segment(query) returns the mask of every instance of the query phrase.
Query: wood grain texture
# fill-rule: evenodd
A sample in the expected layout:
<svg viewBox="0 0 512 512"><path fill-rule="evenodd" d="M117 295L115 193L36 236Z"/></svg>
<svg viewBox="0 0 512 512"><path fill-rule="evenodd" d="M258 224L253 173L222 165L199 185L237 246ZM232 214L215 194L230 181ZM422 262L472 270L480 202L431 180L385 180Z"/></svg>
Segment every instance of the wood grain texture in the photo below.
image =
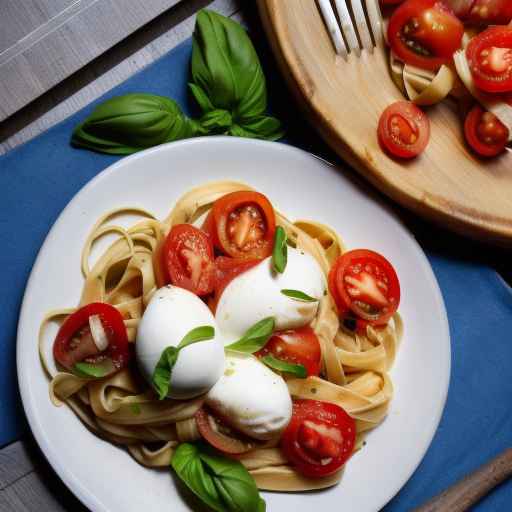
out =
<svg viewBox="0 0 512 512"><path fill-rule="evenodd" d="M134 31L181 0L146 0L142 3L138 0L85 0L49 2L45 0L30 2L13 2L9 0L4 19L0 23L2 33L5 26L9 26L8 33L3 39L10 46L0 51L0 120L4 119L64 79ZM29 27L28 33L23 33L25 26Z"/></svg>
<svg viewBox="0 0 512 512"><path fill-rule="evenodd" d="M194 14L205 6L228 16L237 16L240 0L186 0L173 7L91 62L83 68L19 111L0 123L0 155L36 136L80 109L159 58L192 34L195 18Z"/></svg>
<svg viewBox="0 0 512 512"><path fill-rule="evenodd" d="M351 55L347 61L336 55L314 0L300 0L285 2L278 0L257 0L264 25L284 77L287 81L293 94L312 124L335 151L383 192L406 207L425 217L466 236L512 248L512 151L485 163L477 159L468 150L463 139L462 124L456 108L446 101L428 111L431 124L431 138L429 146L422 156L411 162L398 162L386 156L379 146L376 135L379 116L386 106L403 97L390 78L385 51L376 50L373 54L363 51L360 59Z"/></svg>
<svg viewBox="0 0 512 512"><path fill-rule="evenodd" d="M492 460L464 478L425 504L413 510L413 512L464 512L468 510L495 487L512 476L512 448L506 450Z"/></svg>

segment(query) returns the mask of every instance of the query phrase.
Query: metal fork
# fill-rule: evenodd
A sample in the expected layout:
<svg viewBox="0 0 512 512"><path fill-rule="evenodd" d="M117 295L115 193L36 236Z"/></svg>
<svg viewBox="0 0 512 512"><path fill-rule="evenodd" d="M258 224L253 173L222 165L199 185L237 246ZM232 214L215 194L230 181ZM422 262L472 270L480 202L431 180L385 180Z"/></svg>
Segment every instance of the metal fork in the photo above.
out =
<svg viewBox="0 0 512 512"><path fill-rule="evenodd" d="M372 54L375 47L384 48L383 25L378 0L331 0L317 0L322 16L337 54L346 59L351 52L359 58L363 49ZM334 4L337 14L337 18L332 5Z"/></svg>

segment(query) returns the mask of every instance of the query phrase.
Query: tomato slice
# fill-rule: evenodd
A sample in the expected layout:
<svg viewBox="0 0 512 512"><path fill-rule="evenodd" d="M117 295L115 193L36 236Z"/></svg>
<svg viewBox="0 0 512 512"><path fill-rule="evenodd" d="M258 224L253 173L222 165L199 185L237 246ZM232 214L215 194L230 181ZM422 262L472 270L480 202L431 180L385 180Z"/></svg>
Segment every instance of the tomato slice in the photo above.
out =
<svg viewBox="0 0 512 512"><path fill-rule="evenodd" d="M276 358L294 364L301 364L306 368L307 376L319 376L321 365L321 349L319 341L312 328L307 325L302 328L275 333L261 350L254 354L259 357L263 357L270 354Z"/></svg>
<svg viewBox="0 0 512 512"><path fill-rule="evenodd" d="M196 422L199 432L204 439L215 448L225 453L232 454L241 454L249 451L257 446L257 442L248 439L240 433L236 433L221 420L202 407L197 411L195 416Z"/></svg>
<svg viewBox="0 0 512 512"><path fill-rule="evenodd" d="M464 32L464 28L461 22L441 0L407 0L398 7L390 18L388 29L388 40L392 49L398 57L406 63L429 70L437 70L444 64L449 63L455 51L460 48Z"/></svg>
<svg viewBox="0 0 512 512"><path fill-rule="evenodd" d="M346 327L354 327L359 332L365 332L367 325L385 326L397 309L400 301L400 287L397 275L392 265L382 256L376 252L364 249L359 249L343 253L334 263L329 274L329 289L336 303L339 313L344 318Z"/></svg>
<svg viewBox="0 0 512 512"><path fill-rule="evenodd" d="M473 79L477 88L492 93L503 92L512 92L512 27L497 27L490 27L473 38L468 45L466 51L466 55Z"/></svg>
<svg viewBox="0 0 512 512"><path fill-rule="evenodd" d="M58 331L53 347L53 352L55 360L66 369L73 370L76 363L83 362L101 365L110 369L108 375L113 374L127 365L131 355L126 329L121 315L117 309L109 304L103 303L91 303L81 308L67 317ZM89 318L98 315L108 342L107 349L100 350L93 339L89 325Z"/></svg>
<svg viewBox="0 0 512 512"><path fill-rule="evenodd" d="M447 7L449 7L458 18L462 20L465 20L471 9L475 0L443 0Z"/></svg>
<svg viewBox="0 0 512 512"><path fill-rule="evenodd" d="M512 2L509 0L474 0L465 18L465 21L477 25L507 25L512 19Z"/></svg>
<svg viewBox="0 0 512 512"><path fill-rule="evenodd" d="M224 196L215 202L202 228L209 233L215 246L226 255L241 259L265 258L271 254L273 247L275 228L275 214L272 206L268 199L263 194L252 191L237 191Z"/></svg>
<svg viewBox="0 0 512 512"><path fill-rule="evenodd" d="M501 123L495 115L490 112L484 111L478 104L467 115L464 125L465 136L468 143L477 154L487 157L493 157L503 152L508 142L509 136L509 131L507 127Z"/></svg>
<svg viewBox="0 0 512 512"><path fill-rule="evenodd" d="M210 308L214 314L215 313L218 302L224 290L233 279L244 272L252 268L262 261L258 259L237 259L224 256L218 256L215 261L215 269L214 294L209 303Z"/></svg>
<svg viewBox="0 0 512 512"><path fill-rule="evenodd" d="M322 477L335 473L344 465L353 452L356 433L355 421L340 407L331 403L313 400L302 399L293 401L293 411L292 418L281 439L281 448L289 461L303 474L310 477Z"/></svg>
<svg viewBox="0 0 512 512"><path fill-rule="evenodd" d="M207 234L203 231L189 224L179 224L172 227L163 246L162 256L164 260L164 266L167 270L170 281L176 286L187 289L197 295L201 296L209 294L214 288L215 271L213 246Z"/></svg>
<svg viewBox="0 0 512 512"><path fill-rule="evenodd" d="M399 101L392 104L385 109L380 118L378 128L378 137L380 143L391 155L402 158L413 158L422 153L428 144L430 136L430 122L424 112L411 102L405 101Z"/></svg>

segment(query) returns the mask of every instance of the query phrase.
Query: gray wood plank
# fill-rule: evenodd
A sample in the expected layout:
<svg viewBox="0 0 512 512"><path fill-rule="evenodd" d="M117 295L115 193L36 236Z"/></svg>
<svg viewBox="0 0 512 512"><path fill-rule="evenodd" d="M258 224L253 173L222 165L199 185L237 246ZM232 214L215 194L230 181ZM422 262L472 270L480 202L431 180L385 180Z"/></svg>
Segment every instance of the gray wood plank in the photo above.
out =
<svg viewBox="0 0 512 512"><path fill-rule="evenodd" d="M2 491L0 498L0 511L33 512L64 512L68 511L79 512L87 512L87 509L75 498L67 495L68 491L64 489L64 494L60 494L60 489L55 489L55 492L49 492L48 488L51 478L57 478L51 474L41 474L36 472L32 472L17 481L16 484L9 487Z"/></svg>
<svg viewBox="0 0 512 512"><path fill-rule="evenodd" d="M181 0L146 0L142 3L138 0L77 0L67 5L60 2L65 8L53 16L46 8L46 20L11 46L0 53L0 120L4 119L76 71L134 31ZM41 13L41 7L49 7L51 3L43 2L17 2L26 6L32 5L34 9L26 9ZM17 17L30 20L29 26L33 26L36 16ZM2 32L10 18L0 20L0 25ZM12 23L19 28L13 37L20 37L19 24ZM7 36L7 42L13 38L12 34Z"/></svg>
<svg viewBox="0 0 512 512"><path fill-rule="evenodd" d="M32 138L72 114L160 57L192 34L195 18L194 13L205 6L229 16L237 12L242 0L186 0L170 9L117 45L112 48L61 83L0 124L0 154Z"/></svg>
<svg viewBox="0 0 512 512"><path fill-rule="evenodd" d="M32 457L24 442L18 441L0 450L0 491L4 489L32 471L34 468L34 462Z"/></svg>

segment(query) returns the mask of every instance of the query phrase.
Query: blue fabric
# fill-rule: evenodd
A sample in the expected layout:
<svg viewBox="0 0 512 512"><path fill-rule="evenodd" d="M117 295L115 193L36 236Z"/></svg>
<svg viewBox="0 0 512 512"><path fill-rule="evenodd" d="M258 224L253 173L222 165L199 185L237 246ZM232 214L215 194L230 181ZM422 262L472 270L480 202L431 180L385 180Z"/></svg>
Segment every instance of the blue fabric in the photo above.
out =
<svg viewBox="0 0 512 512"><path fill-rule="evenodd" d="M482 252L472 244L409 219L433 267L444 296L451 328L453 361L451 385L447 404L439 429L427 454L417 471L400 493L384 510L390 512L407 511L421 503L508 446L512 446L512 383L510 367L512 359L512 293L487 263L476 260ZM21 409L16 379L15 360L16 327L23 290L36 254L53 222L72 196L95 175L118 158L70 148L69 139L73 126L92 111L94 103L82 111L28 143L0 157L0 181L2 250L0 254L0 301L4 308L0 320L1 345L0 370L0 446L20 437L28 427ZM174 97L188 112L192 108L186 92L187 72L191 48L189 40L151 66L116 88L103 98L130 92L148 92ZM335 158L298 117L286 91L281 89L280 80L272 80L271 89L272 111L287 121L289 143ZM512 509L512 483L507 483L483 500L476 511L499 511ZM267 76L277 76L271 63L265 63Z"/></svg>

